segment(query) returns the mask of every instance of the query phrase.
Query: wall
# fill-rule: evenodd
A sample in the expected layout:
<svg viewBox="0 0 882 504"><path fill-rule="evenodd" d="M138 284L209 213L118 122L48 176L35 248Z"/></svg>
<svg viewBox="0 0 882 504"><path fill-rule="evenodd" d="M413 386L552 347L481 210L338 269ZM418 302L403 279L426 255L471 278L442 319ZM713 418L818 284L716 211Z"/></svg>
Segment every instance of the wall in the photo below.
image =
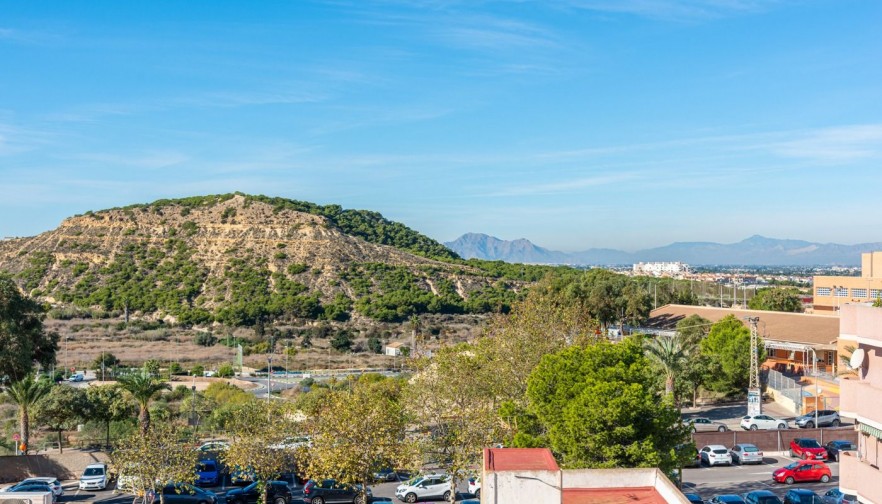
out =
<svg viewBox="0 0 882 504"><path fill-rule="evenodd" d="M760 430L756 431L748 431L708 432L694 433L692 437L699 450L703 445L718 444L728 447L741 443L750 443L756 445L760 450L771 452L789 450L789 444L792 439L799 437L816 438L822 445L832 440L846 440L857 444L858 432L850 427L811 429L794 429L767 431Z"/></svg>
<svg viewBox="0 0 882 504"><path fill-rule="evenodd" d="M520 471L488 472L484 471L482 478L481 503L545 502L556 503L561 502L561 471Z"/></svg>
<svg viewBox="0 0 882 504"><path fill-rule="evenodd" d="M6 456L0 457L0 483L17 482L27 477L40 476L53 476L63 480L78 479L87 465L100 462L108 462L107 454L99 451L89 452L71 450L63 454L53 454L18 456Z"/></svg>

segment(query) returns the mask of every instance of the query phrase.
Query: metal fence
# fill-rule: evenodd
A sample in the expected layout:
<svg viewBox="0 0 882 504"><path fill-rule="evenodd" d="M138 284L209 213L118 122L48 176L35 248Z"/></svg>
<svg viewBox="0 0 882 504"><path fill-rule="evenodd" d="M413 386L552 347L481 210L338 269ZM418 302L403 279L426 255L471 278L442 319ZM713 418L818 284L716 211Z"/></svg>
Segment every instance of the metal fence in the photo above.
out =
<svg viewBox="0 0 882 504"><path fill-rule="evenodd" d="M795 379L787 376L780 372L771 369L766 371L764 378L768 388L772 389L793 401L797 408L797 411L802 411L803 400L804 396L803 385Z"/></svg>

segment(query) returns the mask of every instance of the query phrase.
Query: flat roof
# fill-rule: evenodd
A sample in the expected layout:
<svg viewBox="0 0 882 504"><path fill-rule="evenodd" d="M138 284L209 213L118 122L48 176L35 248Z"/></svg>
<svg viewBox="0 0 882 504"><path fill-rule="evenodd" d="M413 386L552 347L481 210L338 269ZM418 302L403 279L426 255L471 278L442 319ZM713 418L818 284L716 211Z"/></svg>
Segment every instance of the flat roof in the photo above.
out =
<svg viewBox="0 0 882 504"><path fill-rule="evenodd" d="M632 487L628 488L564 489L561 504L667 504L667 502L655 488L651 487Z"/></svg>
<svg viewBox="0 0 882 504"><path fill-rule="evenodd" d="M484 448L484 459L485 471L497 472L506 471L558 471L559 468L550 450L546 448Z"/></svg>
<svg viewBox="0 0 882 504"><path fill-rule="evenodd" d="M692 315L698 315L715 323L730 314L747 326L746 317L759 317L758 332L761 337L767 340L814 345L828 345L837 341L839 334L840 317L833 315L825 315L781 312L732 308L724 308L670 304L651 311L649 319L642 326L653 329L666 330L675 330L678 322Z"/></svg>

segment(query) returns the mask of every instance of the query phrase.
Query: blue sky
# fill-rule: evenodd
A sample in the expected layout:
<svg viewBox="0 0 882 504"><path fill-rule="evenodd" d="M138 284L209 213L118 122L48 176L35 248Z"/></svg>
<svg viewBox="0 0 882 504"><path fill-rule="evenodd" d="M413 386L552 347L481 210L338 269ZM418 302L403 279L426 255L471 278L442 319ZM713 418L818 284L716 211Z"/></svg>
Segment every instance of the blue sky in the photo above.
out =
<svg viewBox="0 0 882 504"><path fill-rule="evenodd" d="M444 242L470 231L511 239L524 237L549 248L571 251L603 246L632 250L680 241L736 242L753 234L847 244L882 240L878 219L882 171L882 2L842 0L389 0L275 1L27 2L0 0L0 237L33 235L56 227L63 218L77 213L163 198L241 191L374 210Z"/></svg>

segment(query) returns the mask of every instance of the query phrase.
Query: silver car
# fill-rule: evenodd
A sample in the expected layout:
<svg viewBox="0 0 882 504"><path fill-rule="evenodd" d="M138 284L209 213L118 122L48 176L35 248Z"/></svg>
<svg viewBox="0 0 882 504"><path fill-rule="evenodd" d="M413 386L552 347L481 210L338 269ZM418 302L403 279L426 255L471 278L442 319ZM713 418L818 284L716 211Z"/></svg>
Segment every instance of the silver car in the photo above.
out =
<svg viewBox="0 0 882 504"><path fill-rule="evenodd" d="M694 417L686 420L687 424L691 425L693 432L700 432L715 431L724 432L728 430L727 426L721 422L712 421L708 418L704 417Z"/></svg>
<svg viewBox="0 0 882 504"><path fill-rule="evenodd" d="M818 410L817 412L813 411L805 414L796 418L794 422L799 428L810 428L826 426L838 427L840 424L840 420L839 413L834 410Z"/></svg>
<svg viewBox="0 0 882 504"><path fill-rule="evenodd" d="M763 463L763 452L755 445L747 443L735 444L730 450L730 453L734 464L750 464L752 463L759 464Z"/></svg>

